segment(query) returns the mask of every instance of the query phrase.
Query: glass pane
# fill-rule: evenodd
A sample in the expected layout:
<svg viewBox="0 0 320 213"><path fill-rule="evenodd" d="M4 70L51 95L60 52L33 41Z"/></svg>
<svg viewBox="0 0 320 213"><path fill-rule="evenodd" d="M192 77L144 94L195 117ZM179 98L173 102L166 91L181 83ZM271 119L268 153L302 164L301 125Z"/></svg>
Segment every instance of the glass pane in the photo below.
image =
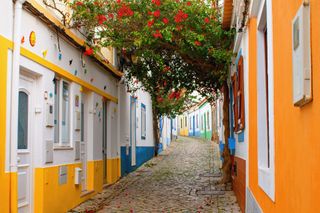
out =
<svg viewBox="0 0 320 213"><path fill-rule="evenodd" d="M81 140L83 143L84 139L84 104L82 101L81 106ZM83 98L82 99L83 101Z"/></svg>
<svg viewBox="0 0 320 213"><path fill-rule="evenodd" d="M67 82L63 82L62 91L62 143L65 144L69 144L69 85Z"/></svg>
<svg viewBox="0 0 320 213"><path fill-rule="evenodd" d="M55 82L54 100L54 143L59 143L59 106L60 100L59 102L60 92L60 81L56 79Z"/></svg>
<svg viewBox="0 0 320 213"><path fill-rule="evenodd" d="M18 116L18 149L28 149L28 95L24 92L20 91L19 94Z"/></svg>

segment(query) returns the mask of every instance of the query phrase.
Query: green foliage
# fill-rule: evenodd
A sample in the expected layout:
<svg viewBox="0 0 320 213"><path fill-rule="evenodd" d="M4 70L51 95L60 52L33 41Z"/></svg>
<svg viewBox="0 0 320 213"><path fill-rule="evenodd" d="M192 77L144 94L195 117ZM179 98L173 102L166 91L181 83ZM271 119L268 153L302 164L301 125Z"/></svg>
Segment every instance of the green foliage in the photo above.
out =
<svg viewBox="0 0 320 213"><path fill-rule="evenodd" d="M128 81L128 86L132 92L141 87L151 94L152 99L159 115L165 115L179 114L183 108L186 102L190 103L190 93L195 90L210 100L214 98L227 76L227 71L230 64L231 53L229 49L233 35L233 31L226 31L222 29L219 9L213 7L204 1L194 0L114 0L110 1L102 0L78 0L69 4L73 8L72 20L73 26L85 30L88 34L88 43L96 48L112 46L117 48L127 58L124 68ZM138 57L137 63L132 63L131 56L133 54Z"/></svg>

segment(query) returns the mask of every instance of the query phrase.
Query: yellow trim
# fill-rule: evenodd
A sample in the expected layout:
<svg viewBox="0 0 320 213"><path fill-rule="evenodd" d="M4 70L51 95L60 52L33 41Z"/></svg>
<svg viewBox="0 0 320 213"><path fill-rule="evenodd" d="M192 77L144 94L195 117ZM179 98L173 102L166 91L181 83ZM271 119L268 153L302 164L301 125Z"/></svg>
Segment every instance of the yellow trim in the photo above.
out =
<svg viewBox="0 0 320 213"><path fill-rule="evenodd" d="M85 46L85 41L77 36L70 30L64 26L63 25L60 20L53 16L51 12L49 12L49 11L34 0L27 0L28 4L29 3L36 9L41 13L48 19L52 22L58 27L64 30L64 32L78 44L82 46ZM98 60L105 66L110 69L110 71L120 77L123 76L123 73L115 69L112 65L105 62L104 61L99 55L94 55L94 57Z"/></svg>
<svg viewBox="0 0 320 213"><path fill-rule="evenodd" d="M75 76L69 72L58 66L39 56L23 47L21 47L21 55L22 55L35 62L49 69L65 78L70 81L72 81L80 85L86 89L90 90L100 95L113 102L118 103L118 98L115 97L90 84L83 80ZM8 48L9 49L13 49L13 42L0 35L0 45Z"/></svg>

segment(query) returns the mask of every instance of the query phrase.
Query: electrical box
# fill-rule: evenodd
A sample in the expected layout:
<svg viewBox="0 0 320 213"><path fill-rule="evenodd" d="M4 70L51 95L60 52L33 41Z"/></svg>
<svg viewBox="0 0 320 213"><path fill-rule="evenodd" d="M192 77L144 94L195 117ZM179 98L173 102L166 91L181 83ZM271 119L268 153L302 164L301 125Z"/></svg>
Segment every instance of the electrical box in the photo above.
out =
<svg viewBox="0 0 320 213"><path fill-rule="evenodd" d="M312 100L312 84L311 61L311 53L310 30L310 7L308 3L304 3L299 9L295 17L292 22L292 52L293 74L293 100L294 106L300 107L304 105Z"/></svg>
<svg viewBox="0 0 320 213"><path fill-rule="evenodd" d="M80 160L80 141L75 141L75 160Z"/></svg>
<svg viewBox="0 0 320 213"><path fill-rule="evenodd" d="M76 111L75 114L75 131L80 131L81 129L81 113L78 111Z"/></svg>
<svg viewBox="0 0 320 213"><path fill-rule="evenodd" d="M49 103L46 103L46 127L54 127L54 116L53 109L53 105Z"/></svg>
<svg viewBox="0 0 320 213"><path fill-rule="evenodd" d="M46 141L46 143L45 150L46 148L45 155L45 163L53 163L53 141Z"/></svg>
<svg viewBox="0 0 320 213"><path fill-rule="evenodd" d="M82 169L78 167L76 167L75 170L75 176L73 177L75 177L74 181L75 185L80 185L81 184L82 174Z"/></svg>

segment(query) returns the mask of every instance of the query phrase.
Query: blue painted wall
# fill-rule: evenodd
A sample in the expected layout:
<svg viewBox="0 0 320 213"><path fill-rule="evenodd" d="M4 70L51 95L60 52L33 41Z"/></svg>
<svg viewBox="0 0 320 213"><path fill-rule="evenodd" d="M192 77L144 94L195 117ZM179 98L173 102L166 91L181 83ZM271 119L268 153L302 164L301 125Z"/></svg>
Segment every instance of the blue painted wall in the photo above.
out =
<svg viewBox="0 0 320 213"><path fill-rule="evenodd" d="M154 147L145 147L137 146L136 149L136 166L131 166L131 146L129 149L129 155L126 155L126 147L121 147L121 176L124 176L140 167L141 165L154 157Z"/></svg>

